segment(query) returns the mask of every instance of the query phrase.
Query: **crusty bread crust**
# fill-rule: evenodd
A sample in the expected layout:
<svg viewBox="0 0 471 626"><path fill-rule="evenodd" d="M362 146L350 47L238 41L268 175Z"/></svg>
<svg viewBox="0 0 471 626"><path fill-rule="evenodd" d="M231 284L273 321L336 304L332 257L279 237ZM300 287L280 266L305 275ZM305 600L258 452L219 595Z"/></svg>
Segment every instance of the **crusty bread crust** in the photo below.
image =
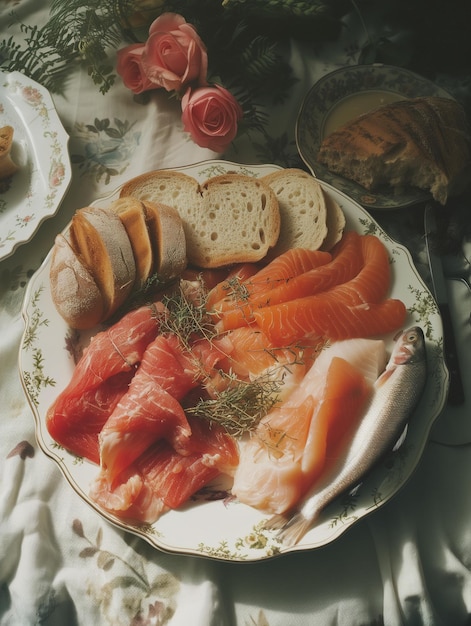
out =
<svg viewBox="0 0 471 626"><path fill-rule="evenodd" d="M72 247L64 235L57 234L51 257L50 274L51 295L58 312L70 327L78 329L92 328L102 321L105 313L104 302L101 292L92 274Z"/></svg>
<svg viewBox="0 0 471 626"><path fill-rule="evenodd" d="M146 210L144 204L135 198L129 197L116 199L108 208L116 213L119 217L124 226L130 241L134 257L136 269L135 288L142 288L153 272L154 260L153 246L151 241L146 218Z"/></svg>
<svg viewBox="0 0 471 626"><path fill-rule="evenodd" d="M316 158L331 171L356 182L372 192L384 185L397 189L416 187L430 192L436 201L445 204L449 194L462 189L471 162L470 137L465 112L459 103L452 99L433 97L425 97L398 101L378 108L348 122L325 138Z"/></svg>
<svg viewBox="0 0 471 626"><path fill-rule="evenodd" d="M179 276L187 266L186 239L182 221L178 212L175 208L163 204L159 204L148 201L142 201L146 214L146 220L153 248L153 256L154 260L153 271L163 281L173 280Z"/></svg>
<svg viewBox="0 0 471 626"><path fill-rule="evenodd" d="M322 243L320 250L325 251L329 251L333 248L335 244L339 242L343 235L346 224L345 214L339 205L328 193L324 193L327 215L326 221L327 229L327 233L326 237Z"/></svg>
<svg viewBox="0 0 471 626"><path fill-rule="evenodd" d="M136 269L132 247L125 228L117 214L110 210L96 207L85 207L76 211L71 223L70 230L71 242L74 250L78 251L86 267L93 275L102 295L104 303L105 317L109 316L121 306L133 288L136 274Z"/></svg>
<svg viewBox="0 0 471 626"><path fill-rule="evenodd" d="M121 197L131 195L141 200L167 205L176 209L182 221L186 240L187 257L190 264L204 268L212 268L238 262L257 261L265 257L269 248L275 244L279 235L280 222L278 202L272 190L257 179L239 174L227 174L213 177L201 185L192 177L180 172L165 170L157 170L137 177L125 184L120 193Z"/></svg>

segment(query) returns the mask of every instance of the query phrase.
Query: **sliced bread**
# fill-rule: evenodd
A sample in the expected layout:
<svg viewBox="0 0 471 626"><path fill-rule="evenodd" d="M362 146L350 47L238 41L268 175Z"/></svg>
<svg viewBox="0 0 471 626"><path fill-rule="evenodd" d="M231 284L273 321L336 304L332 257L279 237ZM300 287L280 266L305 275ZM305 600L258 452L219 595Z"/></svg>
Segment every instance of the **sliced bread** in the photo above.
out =
<svg viewBox="0 0 471 626"><path fill-rule="evenodd" d="M333 247L342 237L345 229L346 223L345 215L342 209L333 197L328 193L324 192L324 196L326 205L326 215L327 233L326 237L322 243L320 250L325 251L330 251Z"/></svg>
<svg viewBox="0 0 471 626"><path fill-rule="evenodd" d="M238 174L226 174L211 178L201 185L192 177L180 172L165 170L157 170L134 178L123 186L120 196L131 195L141 200L169 206L176 209L182 221L186 240L186 250L189 263L202 268L212 268L243 261L257 261L265 257L268 251L276 242L279 236L280 220L278 203L275 195L270 187L255 178Z"/></svg>
<svg viewBox="0 0 471 626"><path fill-rule="evenodd" d="M151 202L147 200L143 202L146 215L146 220L153 248L153 256L154 260L153 271L162 281L168 281L177 278L187 266L186 239L182 220L176 209L160 203Z"/></svg>
<svg viewBox="0 0 471 626"><path fill-rule="evenodd" d="M200 186L197 180L190 176L181 172L170 170L157 170L142 174L132 179L123 185L120 192L120 197L131 196L135 197L142 201L156 202L176 208L184 222L191 221L201 202L201 193Z"/></svg>
<svg viewBox="0 0 471 626"><path fill-rule="evenodd" d="M130 241L134 256L136 271L135 288L143 287L153 272L154 262L154 253L148 227L146 209L143 202L131 197L120 198L111 203L109 209L116 213L124 225Z"/></svg>
<svg viewBox="0 0 471 626"><path fill-rule="evenodd" d="M212 268L239 262L255 262L264 258L268 252L277 242L280 230L280 215L278 202L274 193L270 187L258 179L240 174L230 173L211 178L202 185L202 205L200 211L193 216L191 227L193 235L193 251L197 266Z"/></svg>
<svg viewBox="0 0 471 626"><path fill-rule="evenodd" d="M105 312L105 317L110 316L125 300L130 293L134 285L136 274L136 267L132 247L126 230L118 215L112 210L95 207L86 207L76 211L72 219L70 229L71 244L73 248L81 257L88 270L93 274L95 281L103 296Z"/></svg>
<svg viewBox="0 0 471 626"><path fill-rule="evenodd" d="M105 313L105 303L101 292L93 276L80 257L71 246L69 242L63 234L57 234L51 257L50 274L51 296L58 312L70 327L78 329L87 329L95 326L102 321Z"/></svg>
<svg viewBox="0 0 471 626"><path fill-rule="evenodd" d="M292 248L304 248L314 250L319 249L327 236L327 211L325 197L320 183L311 175L300 169L292 168L278 170L265 176L261 180L272 188L277 198L280 211L281 228L278 242L271 252L270 256L276 256Z"/></svg>

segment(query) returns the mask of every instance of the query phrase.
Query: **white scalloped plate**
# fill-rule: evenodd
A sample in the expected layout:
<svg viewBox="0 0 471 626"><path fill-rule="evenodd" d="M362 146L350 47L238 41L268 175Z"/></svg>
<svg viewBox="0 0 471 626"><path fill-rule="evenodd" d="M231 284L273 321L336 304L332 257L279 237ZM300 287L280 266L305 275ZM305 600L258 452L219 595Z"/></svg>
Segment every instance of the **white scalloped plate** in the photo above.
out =
<svg viewBox="0 0 471 626"><path fill-rule="evenodd" d="M34 414L38 442L43 450L60 468L73 489L102 516L119 527L144 538L155 547L168 552L209 557L231 561L258 561L289 552L312 549L333 541L358 520L375 510L391 498L407 480L418 463L433 423L444 405L448 381L448 374L443 363L441 321L434 299L418 274L407 250L389 238L363 208L329 185L322 182L323 190L340 204L346 216L348 229L378 235L389 251L393 276L392 297L401 298L409 309L407 325L420 324L425 332L429 374L424 393L419 405L411 417L406 439L400 450L392 453L369 474L353 499L340 498L326 509L320 520L296 546L288 549L279 544L271 533L260 528L265 516L250 507L232 500L214 498L215 493L227 487L216 481L212 489L205 489L179 510L166 512L154 525L141 526L128 524L100 509L88 496L89 485L98 469L95 465L74 456L57 445L48 434L45 421L47 409L72 377L74 366L70 346L80 340L58 315L52 302L49 283L50 253L29 284L23 308L25 328L19 354L20 374L25 393ZM273 165L243 166L222 161L212 161L178 169L201 180L226 171L236 171L256 177L278 169ZM392 347L392 336L386 338L388 347Z"/></svg>
<svg viewBox="0 0 471 626"><path fill-rule="evenodd" d="M33 237L42 222L56 213L71 181L71 167L67 147L69 138L60 121L49 92L42 86L18 72L0 73L0 127L10 125L15 129L11 154L20 169L12 178L7 190L0 193L0 261L13 253L19 245L27 242Z"/></svg>

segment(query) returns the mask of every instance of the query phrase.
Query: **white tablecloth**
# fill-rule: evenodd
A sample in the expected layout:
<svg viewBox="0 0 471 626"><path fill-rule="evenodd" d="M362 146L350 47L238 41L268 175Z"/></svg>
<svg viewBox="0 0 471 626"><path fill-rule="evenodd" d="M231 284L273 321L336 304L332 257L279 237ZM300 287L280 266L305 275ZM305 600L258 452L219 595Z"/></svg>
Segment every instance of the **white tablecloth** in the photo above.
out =
<svg viewBox="0 0 471 626"><path fill-rule="evenodd" d="M324 548L257 563L228 563L161 553L143 540L114 528L89 508L70 487L55 464L41 452L36 442L33 417L21 387L18 369L18 353L23 327L21 308L27 282L75 211L139 173L155 168L180 166L220 156L196 146L182 131L178 104L157 92L146 105L138 105L120 81L103 97L84 72L73 72L63 96L53 96L60 117L71 138L69 147L73 165L73 181L58 214L44 223L33 239L0 264L0 625L7 626L42 624L50 626L104 624L116 625L223 626L311 626L420 625L456 625L469 623L471 612L471 441L470 413L471 357L470 294L463 282L449 280L453 318L458 334L468 405L459 409L447 407L438 421L416 471L396 497ZM340 66L355 63L365 33L354 17L348 21L341 39L313 51L310 46L293 42L288 52L298 79L288 102L273 111L271 126L273 137L287 135L290 164L297 165L294 138L295 119L304 94L319 77ZM41 23L47 19L48 3L44 0L20 1L0 4L0 32L19 35L17 26L11 26L10 10L15 7L24 22ZM267 162L257 145L242 142L224 157L246 163ZM105 128L125 128L118 141ZM469 272L469 262L462 261L459 269ZM468 241L466 254L471 257Z"/></svg>

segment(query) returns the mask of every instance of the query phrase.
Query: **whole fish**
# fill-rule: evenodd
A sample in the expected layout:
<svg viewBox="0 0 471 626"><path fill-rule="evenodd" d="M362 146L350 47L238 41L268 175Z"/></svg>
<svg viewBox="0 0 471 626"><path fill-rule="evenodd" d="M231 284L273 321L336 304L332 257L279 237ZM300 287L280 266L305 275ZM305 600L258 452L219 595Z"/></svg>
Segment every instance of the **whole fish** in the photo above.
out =
<svg viewBox="0 0 471 626"><path fill-rule="evenodd" d="M393 351L385 369L375 382L371 401L353 438L345 455L335 467L324 478L317 482L305 499L302 507L291 516L277 515L265 522L265 528L278 529L277 538L288 546L295 545L310 528L326 505L343 492L356 486L367 471L376 463L380 456L392 448L403 430L412 411L416 405L423 391L427 374L425 343L423 332L420 327L416 326L396 335Z"/></svg>

